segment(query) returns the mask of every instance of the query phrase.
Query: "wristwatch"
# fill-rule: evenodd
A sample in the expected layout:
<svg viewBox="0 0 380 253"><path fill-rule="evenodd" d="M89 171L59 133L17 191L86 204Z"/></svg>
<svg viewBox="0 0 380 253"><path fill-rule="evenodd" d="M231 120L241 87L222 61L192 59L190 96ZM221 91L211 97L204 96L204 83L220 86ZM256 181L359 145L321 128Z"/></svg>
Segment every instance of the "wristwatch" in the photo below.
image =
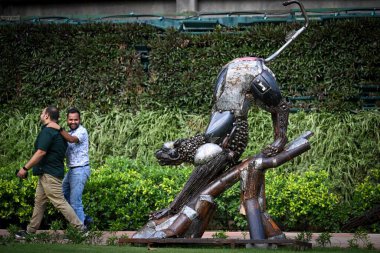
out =
<svg viewBox="0 0 380 253"><path fill-rule="evenodd" d="M65 128L60 127L59 132L62 132L64 129Z"/></svg>

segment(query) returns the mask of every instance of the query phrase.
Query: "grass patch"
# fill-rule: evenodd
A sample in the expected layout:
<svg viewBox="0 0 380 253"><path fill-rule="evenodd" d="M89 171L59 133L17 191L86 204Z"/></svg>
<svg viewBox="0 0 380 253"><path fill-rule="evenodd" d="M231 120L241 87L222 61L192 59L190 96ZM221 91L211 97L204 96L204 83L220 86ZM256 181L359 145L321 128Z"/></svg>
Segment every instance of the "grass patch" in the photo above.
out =
<svg viewBox="0 0 380 253"><path fill-rule="evenodd" d="M244 248L232 249L228 247L220 248L204 248L190 247L186 248L170 247L151 248L148 251L147 247L115 246L85 245L61 244L36 244L15 243L11 244L5 245L0 245L0 252L15 253L40 253L42 248L45 253L64 253L68 252L73 253L81 253L85 252L98 253L126 253L124 252L135 253L145 252L153 250L154 252L177 253L188 253L193 252L210 253L227 252L231 253L246 252L264 252L269 253L274 252L278 253L293 252L295 250L289 247L274 250L260 249L246 249ZM338 252L355 253L361 253L376 252L375 250L359 249L331 248L313 248L304 252L317 253L321 252L332 253Z"/></svg>

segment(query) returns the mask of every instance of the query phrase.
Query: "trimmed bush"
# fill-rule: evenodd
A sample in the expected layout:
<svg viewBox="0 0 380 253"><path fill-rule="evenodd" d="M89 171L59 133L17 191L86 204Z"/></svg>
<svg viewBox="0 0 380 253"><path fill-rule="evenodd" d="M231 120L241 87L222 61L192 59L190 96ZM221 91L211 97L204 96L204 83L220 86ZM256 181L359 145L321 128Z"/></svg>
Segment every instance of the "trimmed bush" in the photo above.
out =
<svg viewBox="0 0 380 253"><path fill-rule="evenodd" d="M245 30L234 29L230 30L218 29L214 32L197 35L181 33L173 30L161 31L148 26L132 24L40 25L4 25L0 27L0 50L3 54L0 58L0 104L3 110L12 110L16 108L22 111L29 111L35 107L42 107L48 104L58 104L62 109L74 105L87 110L97 109L107 113L115 106L131 111L138 110L142 107L153 110L168 108L179 108L188 112L202 113L210 108L214 83L218 73L222 66L235 58L247 56L267 57L283 44L286 33L299 27L299 24L274 24L268 23L255 25ZM357 97L360 91L354 85L365 84L380 84L378 65L380 55L372 53L379 51L380 31L380 20L376 18L362 18L361 19L335 20L324 22L312 22L306 32L269 65L276 75L285 96L311 95L317 99L309 103L298 104L297 107L311 107L323 110L345 110L358 108ZM141 45L149 47L149 69L145 72L139 52L135 49Z"/></svg>

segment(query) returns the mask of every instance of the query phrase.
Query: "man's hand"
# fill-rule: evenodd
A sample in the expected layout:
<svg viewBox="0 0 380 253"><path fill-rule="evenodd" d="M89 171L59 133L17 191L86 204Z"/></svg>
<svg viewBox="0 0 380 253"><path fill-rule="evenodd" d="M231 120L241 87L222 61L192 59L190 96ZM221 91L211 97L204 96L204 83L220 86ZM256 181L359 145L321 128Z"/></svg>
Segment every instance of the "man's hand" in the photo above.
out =
<svg viewBox="0 0 380 253"><path fill-rule="evenodd" d="M275 140L272 144L268 145L267 147L262 150L262 152L266 157L270 157L274 156L278 154L282 151L283 151L284 147L287 142L287 138L285 137L281 138L279 138Z"/></svg>
<svg viewBox="0 0 380 253"><path fill-rule="evenodd" d="M18 171L17 176L18 177L22 179L25 179L27 176L27 172L28 174L27 170L26 170L23 168L22 168Z"/></svg>
<svg viewBox="0 0 380 253"><path fill-rule="evenodd" d="M52 128L58 130L60 130L60 126L55 122L50 122L47 126L47 127Z"/></svg>

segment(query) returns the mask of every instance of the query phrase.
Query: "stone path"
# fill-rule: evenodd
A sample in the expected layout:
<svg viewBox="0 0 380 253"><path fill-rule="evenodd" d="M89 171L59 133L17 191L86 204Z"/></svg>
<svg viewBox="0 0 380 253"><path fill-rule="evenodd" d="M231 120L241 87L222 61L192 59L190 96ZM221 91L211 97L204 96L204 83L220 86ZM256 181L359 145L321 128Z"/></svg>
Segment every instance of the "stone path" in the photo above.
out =
<svg viewBox="0 0 380 253"><path fill-rule="evenodd" d="M330 240L331 242L331 247L335 247L348 248L349 246L348 241L354 237L354 233L331 233L332 237ZM101 244L107 244L107 239L113 236L119 238L126 235L126 236L131 237L135 231L120 231L114 232L104 231L101 240ZM249 239L249 232L225 232L229 239ZM368 234L369 239L375 248L376 249L380 250L380 234ZM318 245L315 240L320 236L320 233L313 233L311 242L314 248ZM300 232L285 232L287 239L294 239ZM206 231L202 238L211 238L215 231ZM4 229L0 229L0 236L8 235L8 231ZM359 246L363 247L363 243L359 242ZM47 232L42 230L38 232ZM64 233L61 230L60 233Z"/></svg>

